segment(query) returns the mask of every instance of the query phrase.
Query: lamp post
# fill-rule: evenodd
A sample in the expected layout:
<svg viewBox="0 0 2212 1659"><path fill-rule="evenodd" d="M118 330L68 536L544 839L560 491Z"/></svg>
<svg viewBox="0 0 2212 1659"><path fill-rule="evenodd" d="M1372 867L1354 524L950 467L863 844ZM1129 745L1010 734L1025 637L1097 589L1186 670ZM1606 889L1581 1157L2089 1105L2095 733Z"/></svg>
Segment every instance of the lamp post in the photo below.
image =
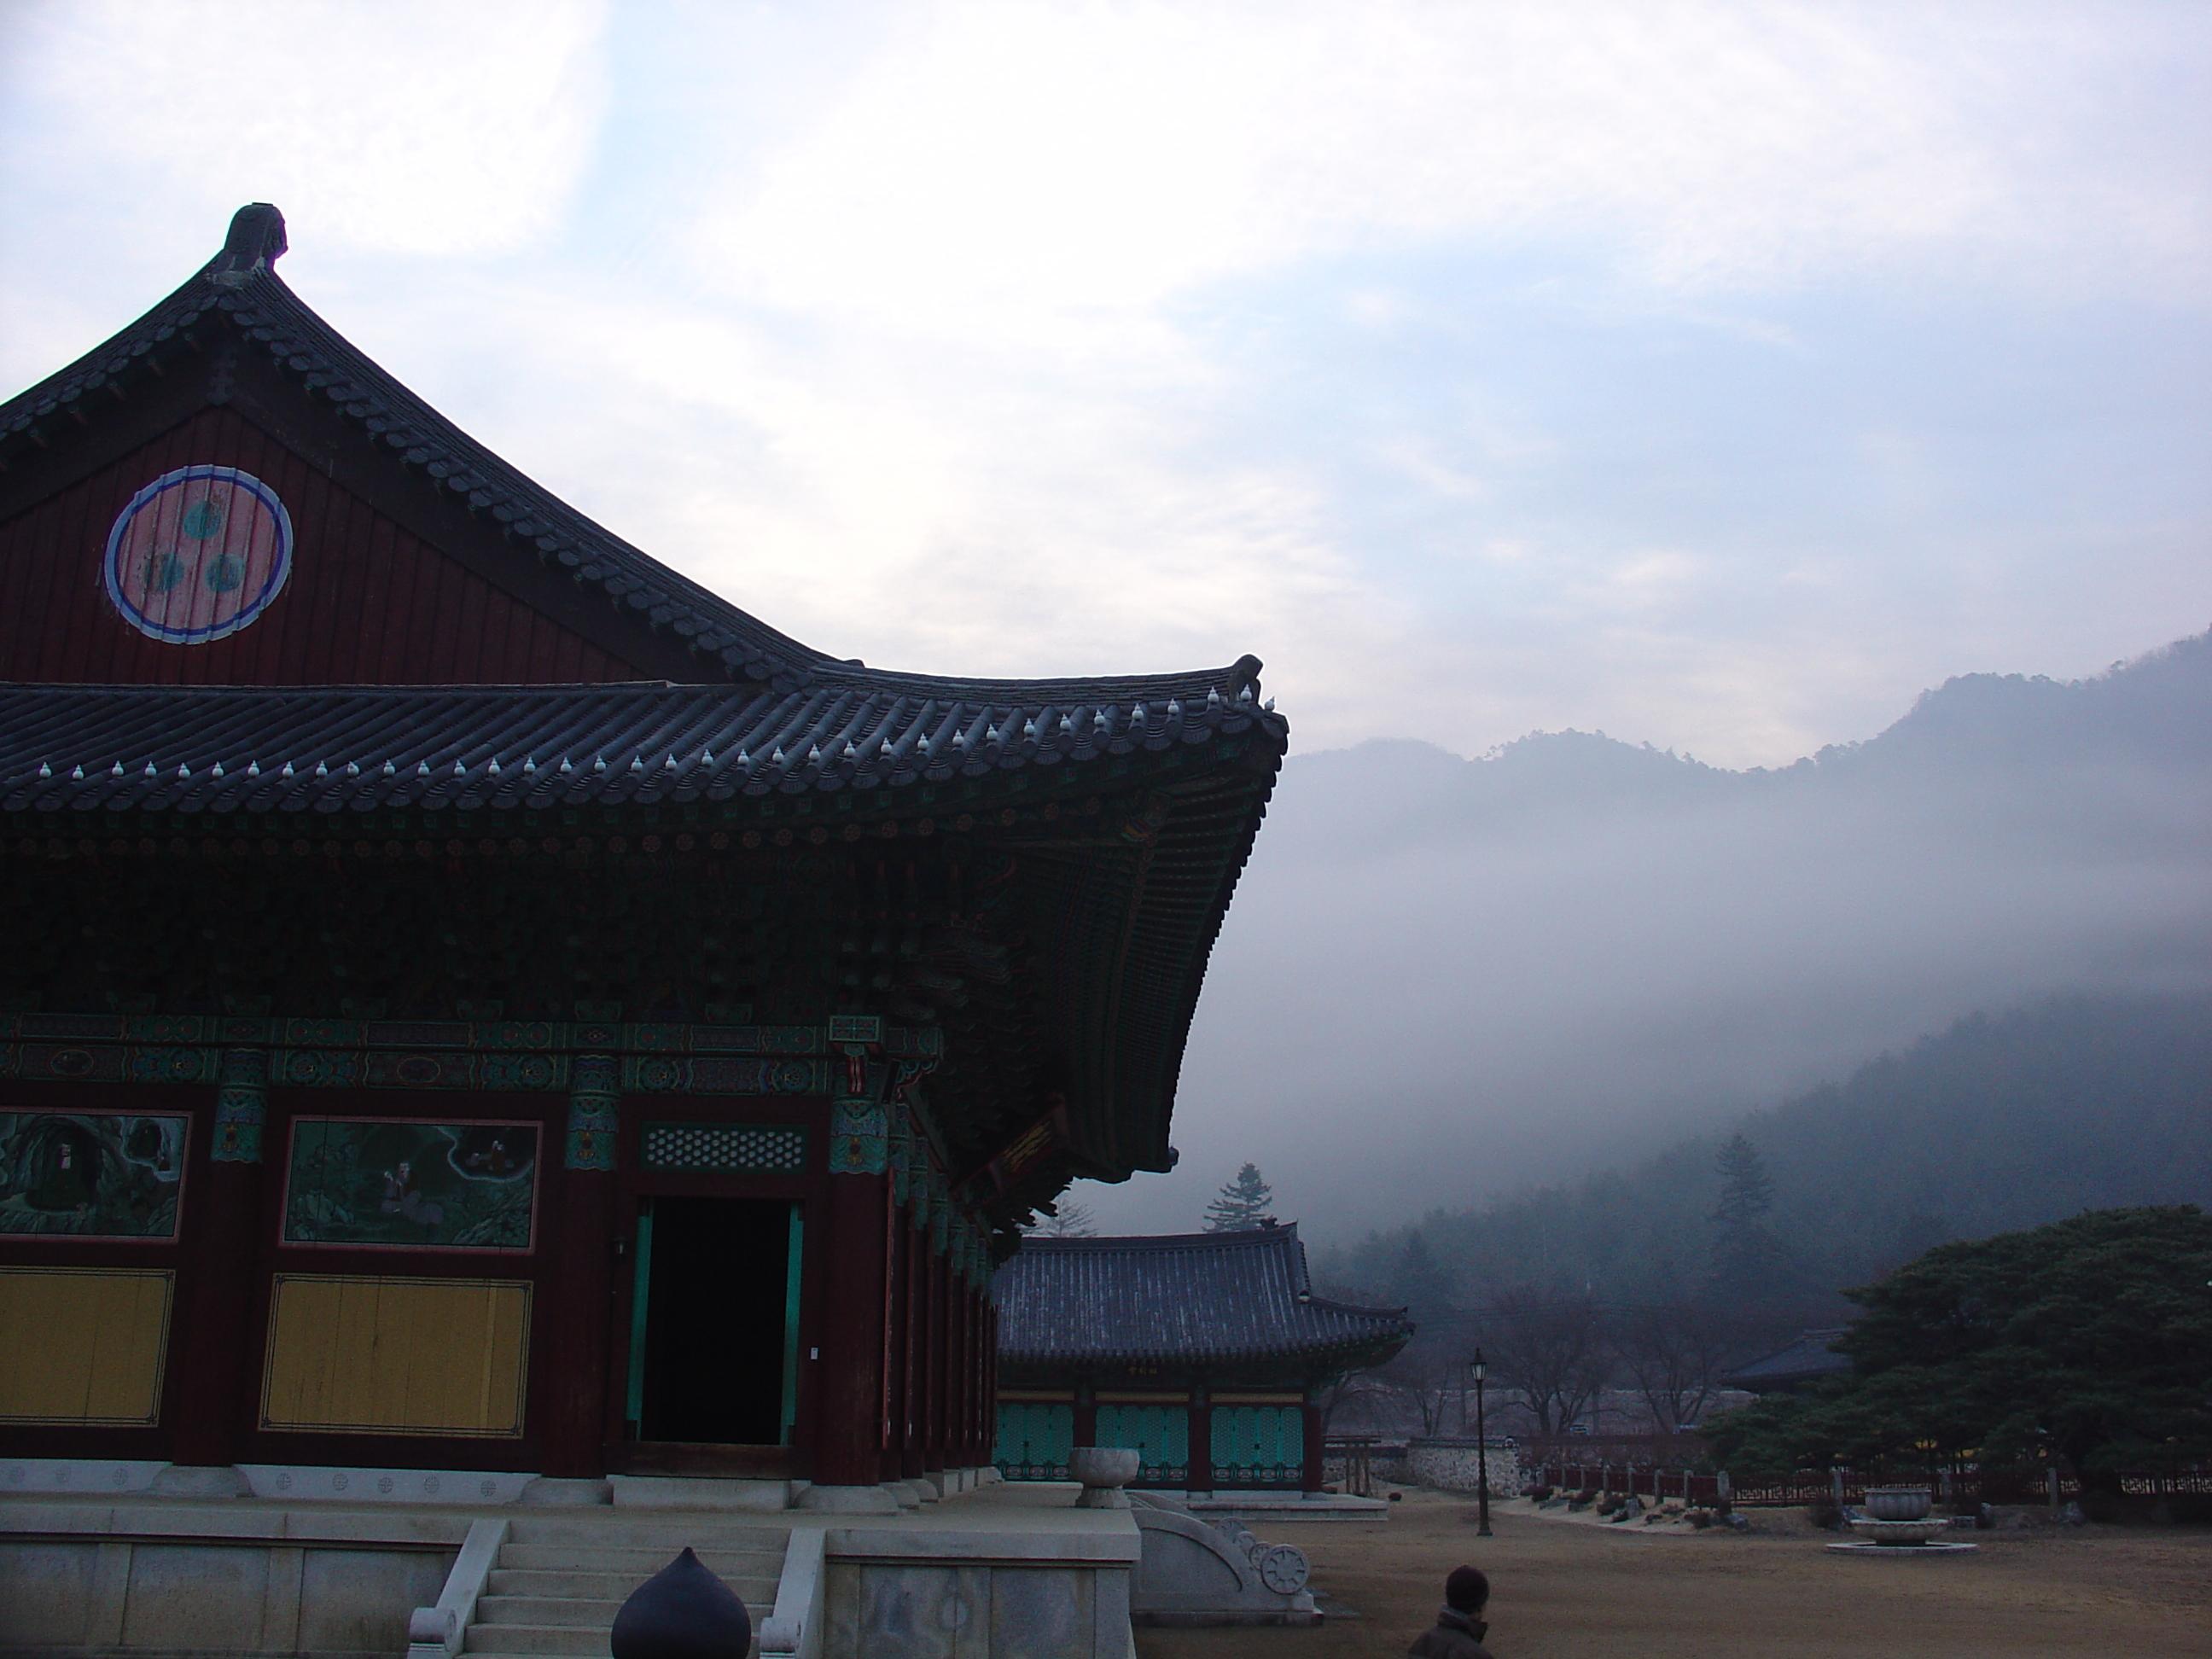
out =
<svg viewBox="0 0 2212 1659"><path fill-rule="evenodd" d="M1481 1350L1478 1347L1469 1365L1476 1398L1476 1431L1478 1444L1478 1536L1491 1537L1486 1455L1486 1426L1485 1414L1485 1382L1486 1366Z"/></svg>

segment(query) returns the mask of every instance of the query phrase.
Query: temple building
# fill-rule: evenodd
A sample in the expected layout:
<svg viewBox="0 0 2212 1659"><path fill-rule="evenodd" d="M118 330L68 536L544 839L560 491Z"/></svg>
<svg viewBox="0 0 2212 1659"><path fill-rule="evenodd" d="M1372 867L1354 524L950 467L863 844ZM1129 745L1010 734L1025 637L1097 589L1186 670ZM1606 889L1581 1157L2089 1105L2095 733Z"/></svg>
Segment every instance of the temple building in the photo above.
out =
<svg viewBox="0 0 2212 1659"><path fill-rule="evenodd" d="M996 1464L1009 1480L1064 1480L1072 1447L1096 1445L1135 1449L1141 1454L1138 1485L1198 1495L1323 1490L1323 1391L1348 1372L1384 1364L1413 1333L1404 1310L1355 1306L1315 1295L1296 1226L1269 1224L1250 1231L1153 1237L1030 1239L998 1274L993 1289L1000 1323Z"/></svg>
<svg viewBox="0 0 2212 1659"><path fill-rule="evenodd" d="M0 411L0 1457L161 1463L335 1486L364 1468L423 1494L506 1491L528 1477L723 1476L826 1507L878 1508L888 1486L957 1480L992 1460L1000 1329L989 1286L1025 1218L1071 1180L1167 1169L1176 1079L1204 970L1287 745L1252 658L1182 674L1006 682L884 672L802 645L631 547L471 440L341 337L276 275L284 222L263 204L240 211L221 253L138 319ZM1294 1387L1340 1358L1320 1339L1292 1367L1194 1369L1203 1387ZM1368 1327L1304 1300L1267 1311L1271 1331ZM1301 1479L1296 1431L1265 1463L1269 1478ZM1242 1469L1225 1414L1214 1405L1214 1464ZM1078 1246L1031 1249L1044 1268L1085 1258Z"/></svg>

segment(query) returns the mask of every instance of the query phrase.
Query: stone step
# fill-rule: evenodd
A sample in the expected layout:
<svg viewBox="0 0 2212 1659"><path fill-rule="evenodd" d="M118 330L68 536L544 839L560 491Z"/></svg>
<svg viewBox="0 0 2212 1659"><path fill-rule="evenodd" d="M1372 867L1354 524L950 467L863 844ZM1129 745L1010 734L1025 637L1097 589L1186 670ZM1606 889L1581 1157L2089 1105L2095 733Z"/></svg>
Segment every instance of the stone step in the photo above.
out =
<svg viewBox="0 0 2212 1659"><path fill-rule="evenodd" d="M667 1566L679 1555L684 1544L635 1547L574 1543L520 1544L510 1541L501 1547L497 1565L502 1568L544 1571L634 1573L639 1582ZM787 1540L777 1540L772 1548L734 1550L693 1546L700 1560L720 1577L780 1577Z"/></svg>
<svg viewBox="0 0 2212 1659"><path fill-rule="evenodd" d="M464 1651L471 1654L490 1653L536 1656L571 1655L590 1656L594 1659L611 1659L610 1626L593 1628L570 1626L471 1623L465 1638Z"/></svg>
<svg viewBox="0 0 2212 1659"><path fill-rule="evenodd" d="M588 1628L608 1632L625 1598L590 1598L570 1596L489 1595L480 1597L476 1608L476 1622L487 1626L512 1625Z"/></svg>
<svg viewBox="0 0 2212 1659"><path fill-rule="evenodd" d="M787 1526L732 1521L717 1515L695 1512L635 1516L603 1509L585 1516L569 1516L555 1518L517 1517L509 1521L509 1543L538 1545L583 1542L634 1547L670 1547L672 1551L688 1545L703 1552L709 1546L721 1549L781 1550L792 1529Z"/></svg>
<svg viewBox="0 0 2212 1659"><path fill-rule="evenodd" d="M466 1634L463 1650L473 1659L547 1659L548 1656L583 1655L588 1659L611 1659L608 1631L557 1626L471 1624ZM758 1655L758 1620L753 1623L753 1638L747 1650L749 1659Z"/></svg>
<svg viewBox="0 0 2212 1659"><path fill-rule="evenodd" d="M488 1589L492 1595L623 1600L659 1570L660 1564L645 1571L599 1571L582 1568L556 1571L496 1567L489 1574ZM752 1609L773 1601L781 1575L775 1567L764 1566L747 1574L725 1571L708 1561L709 1567Z"/></svg>

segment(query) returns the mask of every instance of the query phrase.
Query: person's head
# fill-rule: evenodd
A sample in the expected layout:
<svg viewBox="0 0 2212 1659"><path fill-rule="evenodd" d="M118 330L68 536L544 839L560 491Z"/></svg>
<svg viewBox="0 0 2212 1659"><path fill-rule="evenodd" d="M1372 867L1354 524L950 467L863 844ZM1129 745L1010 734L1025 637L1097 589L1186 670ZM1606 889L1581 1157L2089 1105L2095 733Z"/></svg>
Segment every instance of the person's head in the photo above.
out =
<svg viewBox="0 0 2212 1659"><path fill-rule="evenodd" d="M1455 1611L1468 1613L1480 1613L1486 1607L1490 1593L1489 1580L1481 1571L1471 1565L1461 1565L1448 1576L1445 1589L1447 1604Z"/></svg>

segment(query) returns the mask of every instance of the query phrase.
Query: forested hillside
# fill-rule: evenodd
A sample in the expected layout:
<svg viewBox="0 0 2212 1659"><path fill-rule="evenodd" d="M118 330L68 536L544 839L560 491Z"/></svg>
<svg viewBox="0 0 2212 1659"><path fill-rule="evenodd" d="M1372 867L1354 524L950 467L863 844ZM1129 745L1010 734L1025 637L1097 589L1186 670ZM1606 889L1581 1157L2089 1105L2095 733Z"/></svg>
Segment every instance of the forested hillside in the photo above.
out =
<svg viewBox="0 0 2212 1659"><path fill-rule="evenodd" d="M1653 1305L1703 1294L1719 1270L1720 1148L1740 1133L1771 1183L1767 1207L1755 1217L1760 1282L1730 1289L1765 1306L1779 1325L1846 1315L1836 1291L1869 1279L1939 1242L2031 1226L2089 1208L2212 1201L2212 997L2062 998L1996 1016L1976 1016L1860 1069L1847 1080L1746 1115L1717 1132L1685 1138L1632 1168L1601 1170L1573 1185L1532 1188L1464 1211L1436 1210L1417 1223L1324 1251L1319 1265L1323 1281L1346 1291L1413 1304L1418 1313L1480 1309L1513 1291L1588 1293L1601 1303Z"/></svg>

